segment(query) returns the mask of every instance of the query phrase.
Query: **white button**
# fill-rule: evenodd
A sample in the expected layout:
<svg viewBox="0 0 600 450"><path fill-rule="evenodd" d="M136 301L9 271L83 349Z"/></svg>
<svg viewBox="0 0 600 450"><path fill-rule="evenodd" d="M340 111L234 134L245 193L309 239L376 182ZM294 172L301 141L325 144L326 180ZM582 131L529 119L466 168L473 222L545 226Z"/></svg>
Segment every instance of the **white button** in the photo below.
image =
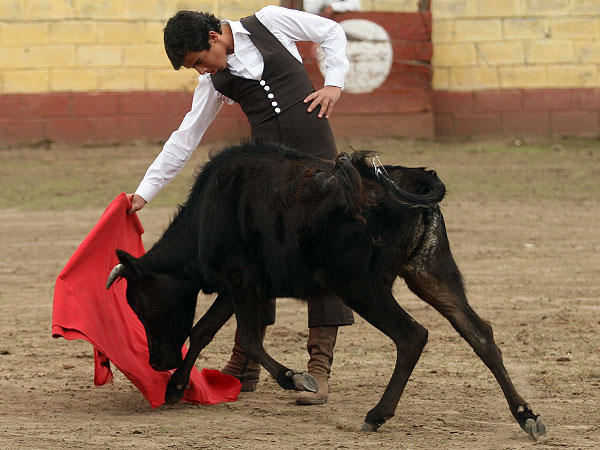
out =
<svg viewBox="0 0 600 450"><path fill-rule="evenodd" d="M267 91L271 90L270 89L270 86L266 85L265 87L264 85L264 90Z"/></svg>
<svg viewBox="0 0 600 450"><path fill-rule="evenodd" d="M264 80L260 80L260 84L261 86L265 86L266 85L266 81Z"/></svg>
<svg viewBox="0 0 600 450"><path fill-rule="evenodd" d="M281 110L278 106L274 111L278 114L282 111Z"/></svg>
<svg viewBox="0 0 600 450"><path fill-rule="evenodd" d="M270 93L268 95L269 100L270 99L274 98L274 94Z"/></svg>
<svg viewBox="0 0 600 450"><path fill-rule="evenodd" d="M272 107L273 105L274 107L278 105L279 104L275 101L273 101L272 103Z"/></svg>

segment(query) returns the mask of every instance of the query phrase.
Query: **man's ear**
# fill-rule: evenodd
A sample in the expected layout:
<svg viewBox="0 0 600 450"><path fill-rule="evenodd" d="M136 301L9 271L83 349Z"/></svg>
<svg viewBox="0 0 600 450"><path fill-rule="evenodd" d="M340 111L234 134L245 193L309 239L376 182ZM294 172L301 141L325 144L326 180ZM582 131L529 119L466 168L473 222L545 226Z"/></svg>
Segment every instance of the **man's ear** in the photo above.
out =
<svg viewBox="0 0 600 450"><path fill-rule="evenodd" d="M209 42L214 43L216 43L220 37L221 35L218 33L214 31L209 31L208 35L209 39Z"/></svg>

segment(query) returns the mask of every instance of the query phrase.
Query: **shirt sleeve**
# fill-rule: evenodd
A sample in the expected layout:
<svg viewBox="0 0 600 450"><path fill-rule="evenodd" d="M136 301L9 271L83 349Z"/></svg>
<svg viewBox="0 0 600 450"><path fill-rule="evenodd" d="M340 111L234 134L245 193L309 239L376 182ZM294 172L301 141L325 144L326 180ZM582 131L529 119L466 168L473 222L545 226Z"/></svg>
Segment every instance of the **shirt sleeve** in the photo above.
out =
<svg viewBox="0 0 600 450"><path fill-rule="evenodd" d="M324 85L336 86L343 89L345 76L349 67L349 63L345 53L346 43L345 33L339 24L329 19L305 12L271 5L264 8L256 13L258 19L280 40L301 41L311 41L320 45L325 55L326 72Z"/></svg>
<svg viewBox="0 0 600 450"><path fill-rule="evenodd" d="M181 170L199 144L204 134L216 115L220 110L226 98L215 89L209 75L201 75L194 93L191 110L187 113L178 129L172 133L170 137L164 145L161 152L150 166L135 193L139 195L149 203L164 186L168 184Z"/></svg>

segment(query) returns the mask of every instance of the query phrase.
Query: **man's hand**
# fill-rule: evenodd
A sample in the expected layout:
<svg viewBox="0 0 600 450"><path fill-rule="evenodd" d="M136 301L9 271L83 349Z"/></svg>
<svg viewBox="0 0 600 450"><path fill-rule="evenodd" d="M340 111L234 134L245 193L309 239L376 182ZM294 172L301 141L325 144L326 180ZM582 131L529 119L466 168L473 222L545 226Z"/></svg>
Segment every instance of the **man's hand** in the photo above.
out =
<svg viewBox="0 0 600 450"><path fill-rule="evenodd" d="M323 88L311 94L304 99L304 103L312 102L307 110L310 114L319 104L321 107L318 116L320 118L324 117L329 118L335 104L341 95L341 88L334 86L324 86Z"/></svg>
<svg viewBox="0 0 600 450"><path fill-rule="evenodd" d="M128 214L132 214L140 210L144 207L147 202L140 196L136 194L135 194L131 196L128 196L132 204L132 208L127 211Z"/></svg>

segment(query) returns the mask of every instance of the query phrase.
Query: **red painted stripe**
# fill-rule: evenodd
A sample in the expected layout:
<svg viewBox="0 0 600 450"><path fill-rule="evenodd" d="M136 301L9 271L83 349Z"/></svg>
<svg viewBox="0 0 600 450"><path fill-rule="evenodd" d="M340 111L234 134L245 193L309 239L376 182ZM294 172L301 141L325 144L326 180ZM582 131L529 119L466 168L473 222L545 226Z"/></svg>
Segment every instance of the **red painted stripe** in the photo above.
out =
<svg viewBox="0 0 600 450"><path fill-rule="evenodd" d="M514 137L527 136L547 136L551 134L551 132L548 112L532 112L525 111L521 112L501 113L502 135Z"/></svg>
<svg viewBox="0 0 600 450"><path fill-rule="evenodd" d="M392 47L393 55L393 60L396 62L416 61L423 62L430 62L433 54L433 44L429 41L418 41L396 40L391 40L390 43ZM318 67L318 60L316 56L316 45L312 43L300 42L298 47L303 59L305 65Z"/></svg>
<svg viewBox="0 0 600 450"><path fill-rule="evenodd" d="M382 90L378 90L372 93L361 95L343 94L335 107L335 114L356 113L354 114L379 113L410 113L432 111L431 96L431 91L427 90L401 90L399 89L391 94Z"/></svg>
<svg viewBox="0 0 600 450"><path fill-rule="evenodd" d="M337 105L331 120L338 137L394 135L420 137L433 135L432 110L435 118L435 135L442 137L462 137L494 135L579 136L600 136L600 88L578 88L574 89L555 89L458 92L430 91L423 89L398 89L389 93L382 89L369 94L354 95L345 93ZM0 142L5 144L35 142L47 139L68 142L110 142L132 140L153 140L164 141L176 129L191 103L191 93L146 92L142 93L113 93L95 93L29 94L0 96ZM207 133L206 140L235 140L249 136L248 124L239 106L225 106Z"/></svg>
<svg viewBox="0 0 600 450"><path fill-rule="evenodd" d="M436 113L450 113L474 111L474 103L473 92L459 92L437 91L433 91L433 108Z"/></svg>
<svg viewBox="0 0 600 450"><path fill-rule="evenodd" d="M44 140L67 142L112 142L136 140L165 141L179 125L191 102L191 94L156 92L113 93L88 93L31 94L0 96L0 106L4 106L3 111L4 117L0 117L0 143L6 144L38 142ZM384 134L396 136L433 137L433 128L430 90L396 90L392 95L383 91L360 95L344 94L337 105L333 115L334 132L340 137ZM246 119L238 105L225 105L205 135L205 141L218 140L237 140L249 137L249 127Z"/></svg>
<svg viewBox="0 0 600 450"><path fill-rule="evenodd" d="M23 102L24 96L20 95L9 94L7 95L0 95L0 118L5 117L16 117L21 115L22 113Z"/></svg>
<svg viewBox="0 0 600 450"><path fill-rule="evenodd" d="M393 62L390 71L390 73L385 81L375 92L380 90L385 92L412 89L431 90L432 69L429 64L398 62ZM307 64L307 71L310 79L314 87L318 89L323 86L324 79L316 64Z"/></svg>
<svg viewBox="0 0 600 450"><path fill-rule="evenodd" d="M534 136L600 136L600 88L574 88L570 89L532 89L459 92L433 91L433 102L436 136L462 138L476 136L501 136L505 137Z"/></svg>
<svg viewBox="0 0 600 450"><path fill-rule="evenodd" d="M564 136L578 136L595 137L600 135L599 118L599 113L596 111L552 111L550 114L550 126L553 134Z"/></svg>
<svg viewBox="0 0 600 450"><path fill-rule="evenodd" d="M27 119L14 117L12 118L0 118L0 143L8 144L40 142L46 139L46 121L42 119Z"/></svg>
<svg viewBox="0 0 600 450"><path fill-rule="evenodd" d="M31 117L58 116L56 115L64 116L69 114L70 100L67 96L51 94L42 94L31 97L30 101L22 102L21 111L21 115Z"/></svg>
<svg viewBox="0 0 600 450"><path fill-rule="evenodd" d="M538 89L524 92L523 97L523 109L531 111L540 110L554 110L559 109L567 110L571 108L571 89Z"/></svg>
<svg viewBox="0 0 600 450"><path fill-rule="evenodd" d="M350 19L356 19L369 20L379 24L386 29L389 36L393 39L424 41L429 41L431 38L431 12L415 13L372 12L349 12L335 15L334 19L338 22Z"/></svg>
<svg viewBox="0 0 600 450"><path fill-rule="evenodd" d="M433 55L433 46L431 42L423 41L407 41L395 40L391 42L394 54L394 60L399 62L402 61L419 61L430 62Z"/></svg>
<svg viewBox="0 0 600 450"><path fill-rule="evenodd" d="M336 137L393 137L421 138L430 139L434 138L433 125L433 118L431 113L425 112L426 113L404 114L378 114L368 115L358 114L354 115L344 114L336 114L330 119L334 133Z"/></svg>
<svg viewBox="0 0 600 450"><path fill-rule="evenodd" d="M70 111L73 115L82 116L101 116L114 115L119 113L119 95L95 94L91 94L85 95L68 96L71 102Z"/></svg>
<svg viewBox="0 0 600 450"><path fill-rule="evenodd" d="M478 91L473 93L473 104L475 111L480 112L521 111L522 97L520 90L504 90L502 91Z"/></svg>

